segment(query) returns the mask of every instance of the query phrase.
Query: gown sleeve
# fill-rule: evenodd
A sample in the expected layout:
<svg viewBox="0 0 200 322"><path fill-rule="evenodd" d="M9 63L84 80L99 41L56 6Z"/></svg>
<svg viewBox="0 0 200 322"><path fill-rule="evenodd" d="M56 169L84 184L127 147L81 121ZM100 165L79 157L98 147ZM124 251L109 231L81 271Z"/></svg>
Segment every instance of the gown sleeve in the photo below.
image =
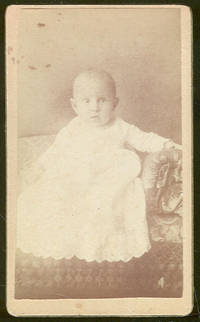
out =
<svg viewBox="0 0 200 322"><path fill-rule="evenodd" d="M61 148L63 144L64 138L66 131L67 133L66 128L62 128L64 129L60 130L51 146L45 151L37 161L38 166L43 167L44 170L50 167L51 168L53 168L53 164L54 166L59 157L59 153L63 150Z"/></svg>
<svg viewBox="0 0 200 322"><path fill-rule="evenodd" d="M126 141L129 145L137 150L142 152L146 152L150 153L157 152L161 150L165 147L165 144L171 140L167 138L164 138L152 132L147 133L141 130L135 126L134 125L130 125L128 131L126 139Z"/></svg>
<svg viewBox="0 0 200 322"><path fill-rule="evenodd" d="M60 130L57 135L52 145L48 148L46 152L44 152L42 156L38 159L38 165L44 169L44 171L50 170L52 173L54 170L59 172L59 168L60 166L59 161L61 161L64 159L67 148L71 143L71 142L73 135L74 127L78 126L77 125L77 121L75 117L74 119L70 121L68 125Z"/></svg>

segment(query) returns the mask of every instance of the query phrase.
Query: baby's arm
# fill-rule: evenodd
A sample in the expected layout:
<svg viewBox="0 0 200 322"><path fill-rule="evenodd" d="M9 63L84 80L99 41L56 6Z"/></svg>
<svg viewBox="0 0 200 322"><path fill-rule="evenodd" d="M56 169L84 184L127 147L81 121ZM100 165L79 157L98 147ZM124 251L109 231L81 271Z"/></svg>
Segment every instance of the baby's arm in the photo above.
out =
<svg viewBox="0 0 200 322"><path fill-rule="evenodd" d="M127 143L138 151L151 153L158 152L164 149L169 149L173 148L181 150L181 145L175 143L171 140L168 138L164 138L152 132L148 133L141 130L132 124L129 128L127 138Z"/></svg>
<svg viewBox="0 0 200 322"><path fill-rule="evenodd" d="M168 140L164 145L164 149L171 149L182 150L182 146L178 144L177 144L171 140Z"/></svg>

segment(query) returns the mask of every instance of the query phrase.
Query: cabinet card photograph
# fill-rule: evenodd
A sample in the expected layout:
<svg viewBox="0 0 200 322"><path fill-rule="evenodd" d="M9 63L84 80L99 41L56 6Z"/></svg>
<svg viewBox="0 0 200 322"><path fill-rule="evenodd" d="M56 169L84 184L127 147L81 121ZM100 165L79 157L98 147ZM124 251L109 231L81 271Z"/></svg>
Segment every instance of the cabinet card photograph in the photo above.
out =
<svg viewBox="0 0 200 322"><path fill-rule="evenodd" d="M192 141L191 72L191 15L189 7L177 5L127 5L34 5L14 5L7 8L6 17L7 138L7 308L10 314L17 316L89 316L188 315L192 309Z"/></svg>

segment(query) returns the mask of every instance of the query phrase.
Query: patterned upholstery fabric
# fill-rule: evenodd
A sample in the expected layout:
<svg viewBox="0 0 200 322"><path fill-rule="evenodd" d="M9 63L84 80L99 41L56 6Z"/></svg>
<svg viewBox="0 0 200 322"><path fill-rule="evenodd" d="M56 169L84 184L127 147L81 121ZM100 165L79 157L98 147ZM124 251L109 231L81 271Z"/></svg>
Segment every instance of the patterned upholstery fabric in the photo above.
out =
<svg viewBox="0 0 200 322"><path fill-rule="evenodd" d="M147 197L149 201L149 206L155 210L156 212L165 214L174 213L181 215L182 203L182 171L181 152L177 150L172 149L157 153L149 154L146 158L144 162L142 177L146 191Z"/></svg>
<svg viewBox="0 0 200 322"><path fill-rule="evenodd" d="M154 241L161 241L182 242L182 173L181 152L171 149L173 150L165 151L148 155L144 161L142 177L145 189L147 204L147 211L151 236Z"/></svg>
<svg viewBox="0 0 200 322"><path fill-rule="evenodd" d="M181 219L182 201L181 154L176 151L171 151L148 155L144 160L142 176L146 193L147 205L147 212L151 242L152 246L151 250L140 258L136 259L134 258L127 263L121 261L113 263L105 261L101 263L93 262L87 262L76 258L56 260L52 258L44 258L35 257L31 254L25 254L18 250L16 253L16 278L15 297L19 299L26 298L38 299L57 298L91 298L126 297L182 297L182 217ZM23 138L19 140L19 167L22 177L29 167L38 157L54 140L54 136L41 136L39 137ZM28 185L28 179L24 176L21 181Z"/></svg>

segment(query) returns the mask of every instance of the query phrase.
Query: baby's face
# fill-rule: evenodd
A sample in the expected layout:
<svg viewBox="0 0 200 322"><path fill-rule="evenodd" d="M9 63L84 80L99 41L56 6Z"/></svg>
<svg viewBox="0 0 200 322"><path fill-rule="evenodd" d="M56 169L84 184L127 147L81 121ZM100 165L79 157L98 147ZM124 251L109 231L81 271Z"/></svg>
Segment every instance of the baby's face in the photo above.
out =
<svg viewBox="0 0 200 322"><path fill-rule="evenodd" d="M98 126L102 126L110 122L114 116L114 111L117 104L118 100L115 96L113 91L106 81L100 78L92 78L86 79L81 81L74 89L74 96L71 100L72 106L75 111L77 115L79 115L84 122Z"/></svg>

